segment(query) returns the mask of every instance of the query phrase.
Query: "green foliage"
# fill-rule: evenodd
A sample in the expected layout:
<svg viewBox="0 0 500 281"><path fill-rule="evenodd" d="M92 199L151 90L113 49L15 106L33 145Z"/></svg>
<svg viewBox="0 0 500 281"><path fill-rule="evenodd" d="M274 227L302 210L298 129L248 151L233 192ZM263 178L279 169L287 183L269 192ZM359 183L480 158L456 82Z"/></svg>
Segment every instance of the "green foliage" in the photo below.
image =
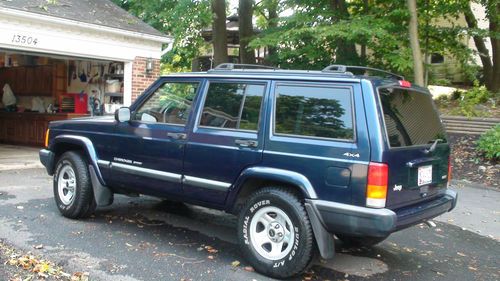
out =
<svg viewBox="0 0 500 281"><path fill-rule="evenodd" d="M457 100L461 99L463 93L461 92L463 91L456 90L451 94L450 99L451 100Z"/></svg>
<svg viewBox="0 0 500 281"><path fill-rule="evenodd" d="M481 86L478 81L475 81L473 87L465 93L461 93L461 97L459 100L458 107L453 109L451 112L452 114L461 115L469 117L485 116L489 116L489 112L484 110L478 110L478 106L487 103L493 97L491 93L487 90L485 86Z"/></svg>
<svg viewBox="0 0 500 281"><path fill-rule="evenodd" d="M487 102L492 95L491 94L486 88L484 85L481 86L478 81L474 81L474 87L467 91L464 96L464 100L468 100L472 103L474 104L478 104Z"/></svg>
<svg viewBox="0 0 500 281"><path fill-rule="evenodd" d="M279 18L278 28L266 29L267 25L264 18L260 17L258 21L265 31L250 43L254 47L272 47L279 46L279 52L270 62L284 68L320 69L325 66L334 63L359 64L382 68L411 77L413 65L408 36L408 22L409 16L406 1L386 0L371 1L367 2L359 0L345 1L347 8L347 13L337 10L333 10L330 5L334 1L316 0L309 1L299 0L283 0L280 5L280 9L291 9L295 12L289 16ZM442 53L455 58L461 65L465 74L472 79L475 74L475 69L468 67L472 53L466 44L468 40L465 28L454 24L460 15L465 3L464 0L445 1L431 0L420 0L418 5L421 46L424 53ZM365 46L368 50L366 57L346 56L341 53L342 44L357 44L359 53L359 46ZM445 26L438 24L439 19L450 22Z"/></svg>
<svg viewBox="0 0 500 281"><path fill-rule="evenodd" d="M494 127L483 134L477 142L477 149L484 154L485 158L492 160L500 160L500 124L498 124Z"/></svg>
<svg viewBox="0 0 500 281"><path fill-rule="evenodd" d="M158 30L174 37L174 45L172 50L163 57L162 62L171 65L168 68L173 70L190 68L192 59L196 57L204 46L204 42L201 33L202 29L211 25L211 13L209 0L166 0L162 1L140 0L112 0L117 4Z"/></svg>
<svg viewBox="0 0 500 281"><path fill-rule="evenodd" d="M429 83L429 84L433 85L446 86L451 86L452 84L452 83L449 79L443 78L438 78L436 79L431 79Z"/></svg>

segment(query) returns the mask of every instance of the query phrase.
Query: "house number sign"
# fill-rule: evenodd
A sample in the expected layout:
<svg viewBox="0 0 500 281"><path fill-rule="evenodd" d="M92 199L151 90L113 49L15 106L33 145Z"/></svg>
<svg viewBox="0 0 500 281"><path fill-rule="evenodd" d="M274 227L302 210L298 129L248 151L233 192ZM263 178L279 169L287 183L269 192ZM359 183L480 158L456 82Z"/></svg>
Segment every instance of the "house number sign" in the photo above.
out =
<svg viewBox="0 0 500 281"><path fill-rule="evenodd" d="M16 43L16 44L32 46L37 46L37 45L39 42L38 38L33 36L29 36L21 34L14 34L12 37L11 43Z"/></svg>

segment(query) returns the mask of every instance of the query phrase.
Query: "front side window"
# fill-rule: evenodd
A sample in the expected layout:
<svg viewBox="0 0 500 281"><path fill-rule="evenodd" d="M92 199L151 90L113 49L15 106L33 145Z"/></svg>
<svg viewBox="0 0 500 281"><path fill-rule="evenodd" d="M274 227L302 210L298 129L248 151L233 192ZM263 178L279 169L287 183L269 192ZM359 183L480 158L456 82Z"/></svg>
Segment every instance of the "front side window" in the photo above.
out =
<svg viewBox="0 0 500 281"><path fill-rule="evenodd" d="M348 88L339 88L327 86L291 85L277 85L276 90L275 129L275 134L281 134L302 136L352 140L354 136L351 90Z"/></svg>
<svg viewBox="0 0 500 281"><path fill-rule="evenodd" d="M258 128L262 99L266 85L260 84L234 83L210 83L203 108L199 124L200 126L230 129L256 131Z"/></svg>
<svg viewBox="0 0 500 281"><path fill-rule="evenodd" d="M193 100L196 94L199 84L200 83L180 82L166 82L155 91L148 100L137 109L132 119L139 121L157 123L162 123L182 125L186 124L191 108Z"/></svg>

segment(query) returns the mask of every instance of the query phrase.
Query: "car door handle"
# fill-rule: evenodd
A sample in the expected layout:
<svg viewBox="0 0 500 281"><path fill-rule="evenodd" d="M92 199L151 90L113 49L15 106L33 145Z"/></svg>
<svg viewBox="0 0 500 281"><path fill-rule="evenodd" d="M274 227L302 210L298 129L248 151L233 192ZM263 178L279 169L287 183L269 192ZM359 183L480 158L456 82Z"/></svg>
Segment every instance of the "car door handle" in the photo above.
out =
<svg viewBox="0 0 500 281"><path fill-rule="evenodd" d="M167 137L171 138L172 139L179 140L183 140L187 138L187 135L184 133L175 133L169 132L168 134L167 132Z"/></svg>
<svg viewBox="0 0 500 281"><path fill-rule="evenodd" d="M240 139L236 139L235 142L236 145L242 147L257 147L258 145L258 141L256 140Z"/></svg>

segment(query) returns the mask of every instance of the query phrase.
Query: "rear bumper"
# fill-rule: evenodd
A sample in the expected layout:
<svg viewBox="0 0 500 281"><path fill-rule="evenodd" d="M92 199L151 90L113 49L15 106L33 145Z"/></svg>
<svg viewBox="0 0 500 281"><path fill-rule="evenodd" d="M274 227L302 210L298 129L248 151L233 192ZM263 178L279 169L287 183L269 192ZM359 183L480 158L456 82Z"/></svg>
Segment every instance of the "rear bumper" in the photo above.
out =
<svg viewBox="0 0 500 281"><path fill-rule="evenodd" d="M435 217L443 213L450 211L456 206L457 198L457 193L448 189L442 196L426 202L413 205L395 210L385 209L376 209L320 200L307 200L327 231L331 233L336 233L355 236L385 237L396 231L415 225L421 222Z"/></svg>
<svg viewBox="0 0 500 281"><path fill-rule="evenodd" d="M39 152L39 155L40 161L45 167L49 175L53 175L54 164L55 154L49 150L45 149L41 149Z"/></svg>

